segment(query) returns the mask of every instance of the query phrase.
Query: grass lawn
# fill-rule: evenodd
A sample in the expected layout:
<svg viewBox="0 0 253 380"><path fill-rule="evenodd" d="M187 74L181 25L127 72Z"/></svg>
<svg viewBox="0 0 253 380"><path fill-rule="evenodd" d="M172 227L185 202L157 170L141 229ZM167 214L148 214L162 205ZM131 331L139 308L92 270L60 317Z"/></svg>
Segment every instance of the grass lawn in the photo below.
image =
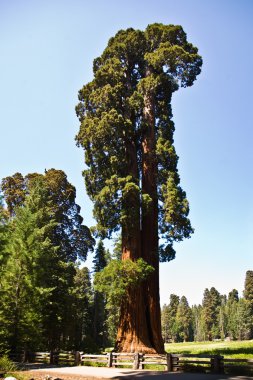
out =
<svg viewBox="0 0 253 380"><path fill-rule="evenodd" d="M219 354L227 358L244 358L253 359L253 340L248 341L235 341L227 342L223 341L213 342L195 342L177 343L173 343L165 344L165 348L166 352L173 353L179 353L202 354Z"/></svg>

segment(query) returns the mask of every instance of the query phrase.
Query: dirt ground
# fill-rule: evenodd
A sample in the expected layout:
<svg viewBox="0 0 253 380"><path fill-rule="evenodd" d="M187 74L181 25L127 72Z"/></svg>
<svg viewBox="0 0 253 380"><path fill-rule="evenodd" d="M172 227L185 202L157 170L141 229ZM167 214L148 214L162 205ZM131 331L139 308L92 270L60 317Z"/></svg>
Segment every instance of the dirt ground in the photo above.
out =
<svg viewBox="0 0 253 380"><path fill-rule="evenodd" d="M28 374L28 379L41 380L95 380L99 379L102 380L106 379L121 380L137 379L142 380L253 380L253 377L241 376L229 376L221 374L203 374L181 373L171 373L160 371L136 371L129 369L103 368L99 367L90 367L81 366L77 367L49 368L25 371L26 377Z"/></svg>

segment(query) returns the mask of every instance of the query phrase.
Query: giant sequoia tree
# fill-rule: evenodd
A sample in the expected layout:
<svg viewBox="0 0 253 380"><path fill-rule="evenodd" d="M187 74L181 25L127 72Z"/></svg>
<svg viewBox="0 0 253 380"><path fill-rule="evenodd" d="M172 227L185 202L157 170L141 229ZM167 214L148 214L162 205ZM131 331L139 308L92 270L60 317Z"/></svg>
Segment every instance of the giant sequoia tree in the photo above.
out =
<svg viewBox="0 0 253 380"><path fill-rule="evenodd" d="M153 266L155 270L144 283L136 289L129 289L121 307L121 315L116 344L116 348L121 351L164 352L161 334L159 295L159 255L161 261L169 261L175 257L173 242L188 238L193 231L188 216L189 208L185 192L181 189L177 165L178 160L173 143L174 125L172 121L171 102L172 93L180 87L191 86L200 72L202 61L197 48L187 41L186 35L181 26L152 24L144 31L129 29L120 31L109 41L108 45L100 57L94 60L94 79L80 90L77 112L81 125L76 142L84 148L87 168L84 173L87 192L94 203L94 215L97 221L97 234L103 237L110 237L113 232L121 230L122 236L122 260L143 258L147 263Z"/></svg>

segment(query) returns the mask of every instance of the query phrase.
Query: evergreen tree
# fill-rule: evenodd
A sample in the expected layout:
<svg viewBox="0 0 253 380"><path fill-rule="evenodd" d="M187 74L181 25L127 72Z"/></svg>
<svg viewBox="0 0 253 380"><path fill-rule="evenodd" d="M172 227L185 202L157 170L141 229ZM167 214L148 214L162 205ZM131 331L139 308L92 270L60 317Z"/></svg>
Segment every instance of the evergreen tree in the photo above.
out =
<svg viewBox="0 0 253 380"><path fill-rule="evenodd" d="M118 351L164 352L164 348L161 333L159 294L159 252L161 261L169 261L175 257L173 242L182 240L189 237L193 231L188 217L189 207L185 193L180 186L180 180L177 168L178 159L173 142L174 125L172 121L171 104L172 93L180 87L191 86L199 73L202 63L201 57L197 53L197 48L187 41L186 35L181 26L152 24L144 32L132 29L122 30L109 40L108 45L100 57L94 60L94 79L82 88L79 94L80 103L77 107L77 114L81 123L77 141L85 150L85 160L87 167L84 173L87 192L94 203L94 215L97 220L97 234L110 237L112 233L121 229L122 235L122 260L130 259L134 261L141 257L155 269L148 279L133 292L129 291L122 304L116 346ZM163 238L164 244L158 247L159 238Z"/></svg>
<svg viewBox="0 0 253 380"><path fill-rule="evenodd" d="M6 327L8 323L8 315L6 315L3 306L4 302L3 301L4 292L3 285L3 278L5 270L7 260L9 255L7 247L8 239L8 228L9 230L7 213L4 207L3 203L3 199L0 193L0 352L2 352L8 345L9 331Z"/></svg>
<svg viewBox="0 0 253 380"><path fill-rule="evenodd" d="M2 315L7 315L11 312L12 317L7 320L6 331L10 331L9 343L13 349L19 347L30 347L35 345L36 349L44 348L49 349L57 349L61 347L65 347L70 340L69 333L70 326L73 322L71 318L73 298L71 292L73 288L76 271L76 259L85 260L88 250L92 249L94 242L87 227L82 225L82 218L79 213L80 207L75 204L75 189L67 180L64 172L53 169L42 175L36 173L27 175L24 179L20 174L5 178L3 184L5 199L12 217L8 248L10 252L5 273L1 280L2 300ZM16 179L18 177L18 184L15 191ZM37 324L35 330L34 320ZM16 310L15 314L10 310ZM16 283L15 287L10 285ZM6 184L11 184L10 188Z"/></svg>
<svg viewBox="0 0 253 380"><path fill-rule="evenodd" d="M105 305L106 301L104 294L94 291L94 322L93 326L94 334L94 338L98 346L104 348L108 340L108 336L106 333L106 326L107 314L105 309ZM100 240L96 249L94 258L93 263L94 264L93 269L94 272L97 273L104 269L107 264L106 259L106 251L102 241Z"/></svg>
<svg viewBox="0 0 253 380"><path fill-rule="evenodd" d="M245 300L247 300L251 306L253 312L253 271L250 271L250 270L246 272L245 284L244 289L244 296Z"/></svg>
<svg viewBox="0 0 253 380"><path fill-rule="evenodd" d="M245 300L248 305L247 308L249 311L250 315L248 324L250 325L250 329L249 338L252 339L253 337L253 271L250 271L250 270L246 272L245 284L244 289L244 296Z"/></svg>
<svg viewBox="0 0 253 380"><path fill-rule="evenodd" d="M237 312L237 339L242 340L246 340L251 339L252 329L252 319L251 308L249 302L243 298L241 298L238 303Z"/></svg>
<svg viewBox="0 0 253 380"><path fill-rule="evenodd" d="M51 204L51 213L57 223L51 237L55 246L60 246L59 253L63 259L69 261L74 262L78 259L85 260L87 256L87 252L92 249L94 242L88 228L82 224L83 220L80 214L80 206L76 204L75 200L76 196L76 190L74 186L68 182L66 174L61 170L51 169L45 171L44 175L36 173L30 173L24 177L19 173L14 174L13 176L7 177L2 180L2 188L5 200L9 211L11 215L15 215L15 206L23 206L26 196L29 194L37 180L40 179L47 189Z"/></svg>
<svg viewBox="0 0 253 380"><path fill-rule="evenodd" d="M226 310L227 297L224 295L223 294L220 298L220 306L218 307L219 313L219 336L223 341L226 336L227 334L227 322L228 324Z"/></svg>
<svg viewBox="0 0 253 380"><path fill-rule="evenodd" d="M169 330L168 332L170 322L169 315L169 306L165 304L164 304L161 311L161 318L162 336L165 343L169 342L170 337L169 334Z"/></svg>
<svg viewBox="0 0 253 380"><path fill-rule="evenodd" d="M192 326L192 316L191 309L185 296L182 296L178 305L176 317L176 320L178 335L179 336L181 341L188 342L186 341L192 340L193 335Z"/></svg>
<svg viewBox="0 0 253 380"><path fill-rule="evenodd" d="M227 335L228 335L230 339L237 339L238 331L238 317L237 315L239 298L237 289L234 289L230 292L229 292L225 310L227 322Z"/></svg>
<svg viewBox="0 0 253 380"><path fill-rule="evenodd" d="M0 192L0 277L5 263L7 259L7 253L6 249L7 241L8 221L8 216L7 212L4 207L3 202L3 198Z"/></svg>
<svg viewBox="0 0 253 380"><path fill-rule="evenodd" d="M96 249L93 261L92 261L94 265L93 268L94 273L99 272L103 269L104 269L107 264L106 257L106 251L103 243L102 240L100 240Z"/></svg>
<svg viewBox="0 0 253 380"><path fill-rule="evenodd" d="M0 296L1 310L0 318L1 320L1 328L6 332L8 348L12 350L27 348L39 348L41 345L41 340L43 333L43 317L44 307L48 302L52 289L42 285L43 280L48 274L45 270L45 265L41 266L42 261L45 262L47 256L54 253L57 247L53 247L47 236L54 227L55 223L45 205L46 191L41 182L38 182L26 199L23 206L16 208L16 217L10 222L8 237L8 244L9 256L0 280L1 298Z"/></svg>
<svg viewBox="0 0 253 380"><path fill-rule="evenodd" d="M221 304L221 297L218 291L213 287L209 290L205 288L204 294L202 306L203 306L203 318L204 320L206 337L210 340L214 338L218 338L220 336L219 319L219 308Z"/></svg>
<svg viewBox="0 0 253 380"><path fill-rule="evenodd" d="M68 344L67 349L71 349L83 351L89 353L98 351L98 347L92 335L93 323L93 312L94 308L93 301L93 292L91 284L90 274L88 268L84 267L82 268L76 268L76 273L74 279L74 283L72 292L73 302L71 303L72 317L71 322L69 325Z"/></svg>
<svg viewBox="0 0 253 380"><path fill-rule="evenodd" d="M197 342L206 340L205 339L205 325L203 317L203 307L200 305L194 305L192 308L192 319L193 331L194 341L198 341Z"/></svg>
<svg viewBox="0 0 253 380"><path fill-rule="evenodd" d="M4 178L1 185L3 191L5 196L5 202L7 203L9 214L13 216L15 207L22 205L24 203L26 194L25 185L24 179L21 173L15 173L13 176Z"/></svg>
<svg viewBox="0 0 253 380"><path fill-rule="evenodd" d="M234 289L230 292L229 291L228 297L228 301L226 302L238 302L239 300L238 290Z"/></svg>
<svg viewBox="0 0 253 380"><path fill-rule="evenodd" d="M175 295L176 294L171 294L170 297L170 302L168 306L168 312L167 310L168 316L168 321L167 332L169 336L172 341L177 341L177 332L178 334L176 320L177 311L180 299L179 296Z"/></svg>

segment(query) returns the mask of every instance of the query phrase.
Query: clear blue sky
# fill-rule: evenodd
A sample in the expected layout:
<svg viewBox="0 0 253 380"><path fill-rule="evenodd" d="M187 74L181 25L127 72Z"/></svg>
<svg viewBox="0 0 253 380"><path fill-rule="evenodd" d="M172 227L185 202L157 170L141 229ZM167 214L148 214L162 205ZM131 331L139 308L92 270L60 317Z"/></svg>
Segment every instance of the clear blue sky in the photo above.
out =
<svg viewBox="0 0 253 380"><path fill-rule="evenodd" d="M85 223L90 226L94 223L92 219L92 206L86 195L81 174L83 167L83 152L75 146L74 137L79 127L75 112L78 90L92 78L92 62L104 49L109 38L119 30L129 27L143 29L150 23L181 24L186 32L190 41L198 47L204 61L202 73L192 88L180 89L174 96L172 104L176 130L175 139L182 185L186 191L190 202L192 223L195 229L193 237L177 246L177 257L172 263L161 264L161 303L168 303L170 293L186 296L191 304L201 302L204 288L214 286L222 293L228 293L233 287L242 292L246 271L253 268L253 176L252 172L253 158L253 118L252 114L253 106L253 0L247 0L127 0L92 0L0 0L0 124L1 134L0 157L0 178L19 172L26 174L30 172L42 172L46 169L55 168L64 170L77 189L77 201L81 205Z"/></svg>

